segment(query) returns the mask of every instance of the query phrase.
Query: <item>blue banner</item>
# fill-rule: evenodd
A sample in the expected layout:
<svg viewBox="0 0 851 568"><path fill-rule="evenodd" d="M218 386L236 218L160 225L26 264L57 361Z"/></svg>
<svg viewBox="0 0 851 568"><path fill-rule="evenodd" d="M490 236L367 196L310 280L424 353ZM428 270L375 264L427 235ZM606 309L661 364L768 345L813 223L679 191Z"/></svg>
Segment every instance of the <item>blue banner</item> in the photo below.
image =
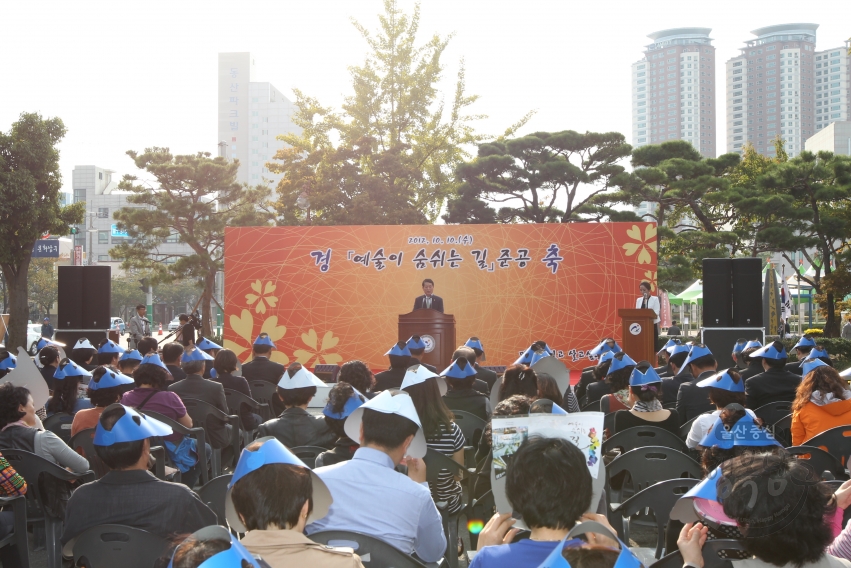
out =
<svg viewBox="0 0 851 568"><path fill-rule="evenodd" d="M129 234L128 233L124 231L120 231L117 226L117 224L112 224L111 227L111 236L114 237L129 238Z"/></svg>

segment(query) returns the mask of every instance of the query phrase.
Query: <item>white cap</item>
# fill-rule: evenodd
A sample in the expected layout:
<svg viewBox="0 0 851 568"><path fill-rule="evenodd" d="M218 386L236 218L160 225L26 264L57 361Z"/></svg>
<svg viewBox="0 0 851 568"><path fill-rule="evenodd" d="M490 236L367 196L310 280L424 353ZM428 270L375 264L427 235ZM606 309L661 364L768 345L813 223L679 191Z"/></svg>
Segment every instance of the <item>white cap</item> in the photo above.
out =
<svg viewBox="0 0 851 568"><path fill-rule="evenodd" d="M447 391L447 385L444 378L431 371L423 365L415 365L408 368L400 388L403 391L406 387L422 383L429 379L433 378L437 381L441 396L445 395Z"/></svg>
<svg viewBox="0 0 851 568"><path fill-rule="evenodd" d="M291 378L286 370L276 386L285 390L289 390L314 386L317 387L326 387L327 385L303 366Z"/></svg>
<svg viewBox="0 0 851 568"><path fill-rule="evenodd" d="M368 401L353 412L345 421L344 430L348 437L357 442L360 438L360 433L364 410L368 408L375 411L390 414L396 414L414 422L419 427L407 452L410 457L419 458L424 457L427 451L426 441L420 420L411 397L403 391L395 394L388 391L384 391L376 397Z"/></svg>

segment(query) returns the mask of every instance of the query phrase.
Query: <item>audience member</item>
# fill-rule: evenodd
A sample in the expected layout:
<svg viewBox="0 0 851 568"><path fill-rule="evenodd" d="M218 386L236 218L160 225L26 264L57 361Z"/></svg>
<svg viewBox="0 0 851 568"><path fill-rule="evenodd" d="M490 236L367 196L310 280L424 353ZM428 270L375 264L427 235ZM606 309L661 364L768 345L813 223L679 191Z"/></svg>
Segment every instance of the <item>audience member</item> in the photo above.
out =
<svg viewBox="0 0 851 568"><path fill-rule="evenodd" d="M183 485L159 480L147 470L150 453L150 437L167 437L173 433L170 427L131 408L120 404L113 404L105 409L100 417L93 441L97 455L111 470L102 478L79 487L72 495L67 506L62 543L66 545L89 528L104 524L119 524L141 529L164 538L191 532L218 522L216 516L193 492Z"/></svg>
<svg viewBox="0 0 851 568"><path fill-rule="evenodd" d="M200 400L209 404L219 410L225 415L230 415L228 408L223 386L217 382L203 378L202 374L205 366L205 361L212 359L212 357L196 347L191 347L189 352L185 353L182 359L182 368L186 375L186 379L168 386L168 390L177 394L185 403L186 399ZM211 447L217 449L229 448L231 444L231 431L233 427L229 424L212 415L208 415L205 424L201 425L204 429ZM234 455L231 451L230 456Z"/></svg>
<svg viewBox="0 0 851 568"><path fill-rule="evenodd" d="M120 357L126 350L113 341L106 338L100 342L97 352L97 366L110 366L116 369Z"/></svg>
<svg viewBox="0 0 851 568"><path fill-rule="evenodd" d="M623 351L614 355L610 363L604 381L595 383L588 386L588 401L600 399L600 411L606 414L630 408L629 399L629 379L637 363Z"/></svg>
<svg viewBox="0 0 851 568"><path fill-rule="evenodd" d="M686 422L705 412L713 410L713 406L709 399L707 390L697 386L698 382L710 377L716 373L717 362L709 349L704 344L696 344L691 347L688 357L683 364L683 368L688 368L693 378L681 384L677 395L676 408L681 424Z"/></svg>
<svg viewBox="0 0 851 568"><path fill-rule="evenodd" d="M406 342L397 342L385 355L389 357L390 369L375 374L375 382L374 391L378 392L393 388L398 389L404 379L406 369L410 366L411 354Z"/></svg>
<svg viewBox="0 0 851 568"><path fill-rule="evenodd" d="M747 406L752 409L756 410L768 403L784 401L789 402L795 400L797 389L802 380L801 376L785 370L785 366L788 358L784 345L780 341L776 341L763 347L751 355L752 358L757 357L761 358L761 364L765 372L745 380L745 387Z"/></svg>
<svg viewBox="0 0 851 568"><path fill-rule="evenodd" d="M329 449L333 447L336 437L322 417L311 416L306 410L309 402L316 395L317 387L325 387L324 383L299 363L292 363L281 378L277 388L277 393L285 408L278 418L266 422L258 427L257 437L274 436L288 448L303 446L320 446Z"/></svg>
<svg viewBox="0 0 851 568"><path fill-rule="evenodd" d="M137 345L137 349L140 354L143 358L148 355L157 354L158 349L159 345L155 337L144 337L138 341Z"/></svg>
<svg viewBox="0 0 851 568"><path fill-rule="evenodd" d="M323 410L324 419L329 429L337 438L332 449L318 455L315 463L316 467L331 465L352 459L359 446L358 442L351 439L345 432L344 428L347 417L358 408L365 403L367 399L351 385L345 382L338 382L330 389L328 402Z"/></svg>
<svg viewBox="0 0 851 568"><path fill-rule="evenodd" d="M761 362L761 358L751 356L757 351L762 348L762 344L756 340L750 340L745 346L745 347L741 353L742 360L746 367L741 374L742 380L745 381L750 378L764 372Z"/></svg>
<svg viewBox="0 0 851 568"><path fill-rule="evenodd" d="M803 335L793 347L794 348L797 361L785 364L785 370L802 376L802 370L801 366L803 361L809 354L812 349L816 344L811 335Z"/></svg>
<svg viewBox="0 0 851 568"><path fill-rule="evenodd" d="M345 382L349 384L362 395L367 398L372 398L376 395L372 392L375 382L375 378L372 372L364 362L357 360L344 363L341 367L338 377L338 382Z"/></svg>
<svg viewBox="0 0 851 568"><path fill-rule="evenodd" d="M537 396L538 389L537 382L537 376L534 370L533 370L526 365L516 364L508 367L504 373L502 382L500 386L498 399L501 401L515 395L523 395L533 399Z"/></svg>
<svg viewBox="0 0 851 568"><path fill-rule="evenodd" d="M783 451L782 445L774 439L770 432L761 427L761 421L750 414L741 405L731 404L724 409L704 437L698 444L697 449L701 451L701 464L706 475L725 461L744 454L754 454Z"/></svg>
<svg viewBox="0 0 851 568"><path fill-rule="evenodd" d="M669 339L657 353L657 359L661 360L663 364L654 368L654 369L659 376L663 378L667 376L673 376L669 364L669 360L671 353L670 349L681 343L676 339Z"/></svg>
<svg viewBox="0 0 851 568"><path fill-rule="evenodd" d="M325 568L362 567L360 559L349 549L335 549L313 542L304 535L305 526L326 516L332 503L331 493L322 480L276 439L255 441L243 451L232 478L227 496L230 526L245 534L240 543L250 552L261 557L272 568L287 568L293 566L305 566Z"/></svg>
<svg viewBox="0 0 851 568"><path fill-rule="evenodd" d="M826 350L824 346L814 346L811 350L809 354L802 360L802 363L815 360L820 360L829 366L833 366L830 356Z"/></svg>
<svg viewBox="0 0 851 568"><path fill-rule="evenodd" d="M270 360L272 350L276 348L274 343L271 339L268 334L264 332L259 334L252 346L253 360L242 365L242 374L247 381L258 380L263 380L277 385L284 373L286 369L283 365Z"/></svg>
<svg viewBox="0 0 851 568"><path fill-rule="evenodd" d="M71 429L72 437L82 430L96 427L101 414L106 407L120 401L124 393L133 388L134 382L133 378L100 365L93 373L88 385L87 395L94 408L80 410L74 416Z"/></svg>
<svg viewBox="0 0 851 568"><path fill-rule="evenodd" d="M476 378L473 382L472 388L487 397L490 397L490 390L486 382L478 378L478 370L476 367L476 362L477 358L473 349L462 345L455 350L452 356L452 361L455 361L459 358L466 358L472 368L476 370Z"/></svg>
<svg viewBox="0 0 851 568"><path fill-rule="evenodd" d="M595 400L589 400L587 388L593 384L604 381L611 363L616 353L612 351L608 351L600 355L597 365L588 371L583 371L580 380L575 389L576 395L579 400L580 408L583 408L592 403L598 401L604 394L608 394L608 386L600 390L595 389ZM586 376L590 376L590 381L589 379L583 388L582 383Z"/></svg>
<svg viewBox="0 0 851 568"><path fill-rule="evenodd" d="M834 427L851 424L851 390L848 390L847 382L831 367L817 359L802 364L803 379L797 390L797 395L792 406L791 432L793 445L803 445L806 441L819 434Z"/></svg>
<svg viewBox="0 0 851 568"><path fill-rule="evenodd" d="M79 398L79 386L84 378L91 378L93 374L71 361L66 359L61 362L54 374L55 380L53 394L46 403L46 412L48 417L58 413L73 415L80 410L92 408L92 404L88 398Z"/></svg>
<svg viewBox="0 0 851 568"><path fill-rule="evenodd" d="M0 496L7 497L23 496L27 493L28 487L23 477L15 471L4 457L0 453ZM30 568L22 565L18 549L14 542L0 548L0 566L7 568ZM15 530L15 516L12 510L0 511L0 538L5 538Z"/></svg>
<svg viewBox="0 0 851 568"><path fill-rule="evenodd" d="M736 363L736 369L739 370L746 368L742 354L744 350L747 343L747 339L743 338L739 338L735 344L731 353L731 357Z"/></svg>
<svg viewBox="0 0 851 568"><path fill-rule="evenodd" d="M546 373L537 373L537 382L538 390L536 398L541 399L549 399L559 406L566 409L562 395L559 391L558 385L553 377Z"/></svg>
<svg viewBox="0 0 851 568"><path fill-rule="evenodd" d="M195 347L210 355L211 359L205 361L205 365L203 377L209 379L214 378L215 373L214 368L215 363L214 362L217 355L222 349L222 346L215 343L204 337L198 336ZM237 368L235 365L234 372Z"/></svg>
<svg viewBox="0 0 851 568"><path fill-rule="evenodd" d="M425 343L419 335L414 335L407 340L406 345L411 354L409 362L409 366L420 365L424 366L427 369L434 373L438 372L437 368L428 364L422 363L420 359L424 353L426 348Z"/></svg>
<svg viewBox="0 0 851 568"><path fill-rule="evenodd" d="M694 379L688 367L684 367L683 364L687 358L690 349L688 345L679 344L669 348L668 366L670 377L663 377L662 386L662 404L676 403L680 385Z"/></svg>
<svg viewBox="0 0 851 568"><path fill-rule="evenodd" d="M60 358L58 349L52 345L46 345L39 350L38 358L41 365L40 372L46 383L50 391L54 391L55 383L54 375L59 366Z"/></svg>
<svg viewBox="0 0 851 568"><path fill-rule="evenodd" d="M745 401L744 381L735 369L731 368L725 371L719 372L696 383L698 387L707 389L709 398L712 403L717 408L713 412L700 414L693 422L686 440L687 447L694 449L710 430L726 407L731 404L738 404L744 407ZM751 410L747 410L751 416L756 417Z"/></svg>
<svg viewBox="0 0 851 568"><path fill-rule="evenodd" d="M120 372L128 376L132 376L132 374L141 362L143 358L137 350L127 350L119 359L118 365Z"/></svg>
<svg viewBox="0 0 851 568"><path fill-rule="evenodd" d="M184 348L182 344L176 341L166 344L162 349L162 360L173 379L172 384L179 382L186 378L187 374L181 367L182 363L182 358L184 354Z"/></svg>
<svg viewBox="0 0 851 568"><path fill-rule="evenodd" d="M663 409L661 401L661 386L662 380L652 368L648 368L644 374L637 368L632 371L629 381L629 396L628 403L631 409L617 411L614 418L614 427L615 433L637 426L653 426L666 429L676 436L680 435L679 418L675 410Z"/></svg>
<svg viewBox="0 0 851 568"><path fill-rule="evenodd" d="M483 345L480 339L474 336L469 338L465 343L465 347L472 349L476 357L476 361L473 362L477 372L477 379L481 380L487 385L488 393L492 391L498 377L496 373L479 365L479 361L484 361L486 357Z"/></svg>
<svg viewBox="0 0 851 568"><path fill-rule="evenodd" d="M71 350L69 357L76 364L88 371L92 371L97 366L92 363L97 351L97 350L87 338L79 338Z"/></svg>
<svg viewBox="0 0 851 568"><path fill-rule="evenodd" d="M238 360L234 352L228 349L213 349L216 353L214 361L214 368L216 376L212 380L222 385L223 388L238 392L248 397L252 397L248 383L244 377L232 375L237 370ZM243 427L247 432L256 429L262 422L262 418L258 415L252 412L250 407L245 404L241 404L239 410L239 414ZM204 342L199 342L199 347ZM209 341L204 338L203 341Z"/></svg>
<svg viewBox="0 0 851 568"><path fill-rule="evenodd" d="M466 358L460 357L455 363L442 372L449 390L443 398L443 402L450 410L467 412L476 416L485 421L490 420L491 408L490 399L479 391L474 388L474 384L477 380L477 371ZM458 360L463 360L463 363L457 363Z"/></svg>
<svg viewBox="0 0 851 568"><path fill-rule="evenodd" d="M222 526L209 526L195 532L178 545L173 554L169 568L221 568L225 567L252 568L261 568L269 565L264 560L262 565L251 554L235 536Z"/></svg>
<svg viewBox="0 0 851 568"><path fill-rule="evenodd" d="M589 357L597 357L597 362L595 367L591 367L583 370L581 377L574 390L581 407L586 406L589 402L586 398L586 392L587 386L605 377L605 372L601 375L597 376L594 371L604 363L609 361L611 356L622 350L612 338L605 338L596 346L587 353Z"/></svg>
<svg viewBox="0 0 851 568"><path fill-rule="evenodd" d="M419 418L409 394L385 391L355 410L346 420L345 430L352 439L359 439L360 446L352 460L316 469L315 473L321 478L330 491L334 501L327 516L306 526L307 535L329 529L369 533L408 554L415 552L423 562L436 562L447 550L441 517L435 506L426 482L426 469L422 459L427 449ZM407 478L393 469L403 461L408 469Z"/></svg>

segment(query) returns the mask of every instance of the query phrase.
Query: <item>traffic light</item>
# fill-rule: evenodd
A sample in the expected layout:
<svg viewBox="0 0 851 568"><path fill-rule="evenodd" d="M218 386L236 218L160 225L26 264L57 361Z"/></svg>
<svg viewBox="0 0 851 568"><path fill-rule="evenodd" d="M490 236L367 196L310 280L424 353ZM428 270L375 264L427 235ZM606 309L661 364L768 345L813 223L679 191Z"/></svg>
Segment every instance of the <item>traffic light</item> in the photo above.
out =
<svg viewBox="0 0 851 568"><path fill-rule="evenodd" d="M70 233L71 235L75 235L78 234L78 228L74 226L73 225L70 229Z"/></svg>
<svg viewBox="0 0 851 568"><path fill-rule="evenodd" d="M140 289L145 293L149 292L147 291L149 286L147 277L142 279L138 281L141 283Z"/></svg>

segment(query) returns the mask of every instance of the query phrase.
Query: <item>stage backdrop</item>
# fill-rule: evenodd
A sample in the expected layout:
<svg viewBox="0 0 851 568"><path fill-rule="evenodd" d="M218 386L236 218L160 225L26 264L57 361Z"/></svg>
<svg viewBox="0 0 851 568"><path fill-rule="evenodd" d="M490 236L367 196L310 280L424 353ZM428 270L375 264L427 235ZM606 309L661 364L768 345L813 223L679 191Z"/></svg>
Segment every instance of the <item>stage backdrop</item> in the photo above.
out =
<svg viewBox="0 0 851 568"><path fill-rule="evenodd" d="M570 368L577 369L589 364L585 353L604 336L621 337L617 308L634 308L641 279L656 284L656 226L651 223L577 223L573 224L292 227L230 228L226 231L225 258L225 347L234 350L242 361L250 360L250 343L263 330L277 343L273 359L284 364L296 361L309 366L360 359L376 370L388 367L384 354L397 340L397 315L411 311L416 297L422 294L421 281L427 277L435 280L435 294L444 299L445 312L456 317L458 343L479 335L485 346L488 365L507 365L535 340L545 339Z"/></svg>

